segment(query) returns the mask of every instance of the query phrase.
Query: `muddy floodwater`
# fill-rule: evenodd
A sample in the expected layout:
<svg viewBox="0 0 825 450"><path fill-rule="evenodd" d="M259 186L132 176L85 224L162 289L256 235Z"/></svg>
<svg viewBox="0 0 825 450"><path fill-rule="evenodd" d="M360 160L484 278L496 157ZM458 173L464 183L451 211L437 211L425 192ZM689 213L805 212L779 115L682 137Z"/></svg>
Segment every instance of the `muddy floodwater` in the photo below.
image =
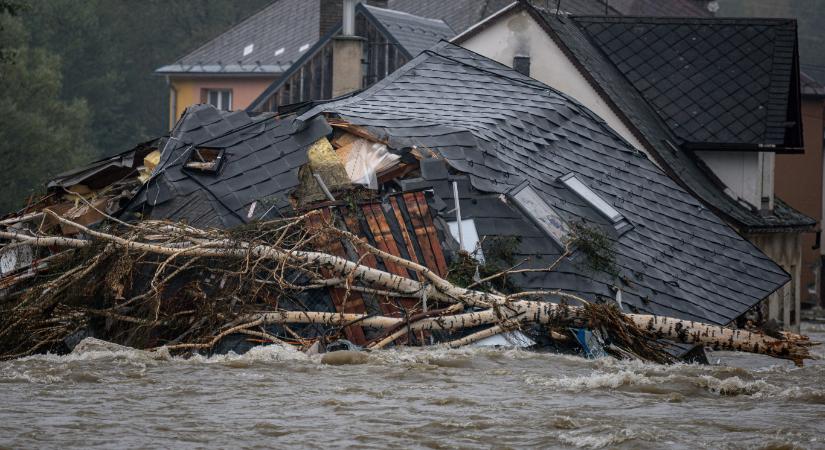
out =
<svg viewBox="0 0 825 450"><path fill-rule="evenodd" d="M193 359L154 359L136 351L87 351L65 356L38 356L0 364L0 448L391 448L825 448L825 361L810 363L803 368L768 358L717 352L710 355L712 366L685 365L665 366L608 359L596 360L512 350L479 349L386 351L372 354L363 365L332 366L290 350L267 346L243 355ZM807 327L815 340L825 341L825 328Z"/></svg>

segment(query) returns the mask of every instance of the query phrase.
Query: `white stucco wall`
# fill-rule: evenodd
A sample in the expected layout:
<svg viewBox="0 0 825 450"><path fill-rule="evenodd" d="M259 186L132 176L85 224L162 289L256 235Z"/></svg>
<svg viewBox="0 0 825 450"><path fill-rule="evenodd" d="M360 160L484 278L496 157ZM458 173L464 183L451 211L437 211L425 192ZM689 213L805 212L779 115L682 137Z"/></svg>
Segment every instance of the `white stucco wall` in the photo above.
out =
<svg viewBox="0 0 825 450"><path fill-rule="evenodd" d="M520 11L491 23L489 27L460 43L461 46L511 67L515 56L529 56L531 60L530 76L574 98L604 119L607 124L637 149L647 152L645 148L607 105L563 52L527 12Z"/></svg>
<svg viewBox="0 0 825 450"><path fill-rule="evenodd" d="M725 152L703 151L696 153L701 159L725 185L729 187L733 194L756 208L761 208L762 184L762 159L758 152Z"/></svg>
<svg viewBox="0 0 825 450"><path fill-rule="evenodd" d="M606 123L637 149L647 152L643 145L600 96L559 47L527 12L518 11L490 21L482 31L458 43L464 47L511 67L515 56L527 56L531 58L530 76L574 98L604 119ZM734 198L738 198L757 208L762 208L762 196L770 198L769 208L773 206L773 154L752 152L712 152L696 152L722 182L729 187L728 193Z"/></svg>

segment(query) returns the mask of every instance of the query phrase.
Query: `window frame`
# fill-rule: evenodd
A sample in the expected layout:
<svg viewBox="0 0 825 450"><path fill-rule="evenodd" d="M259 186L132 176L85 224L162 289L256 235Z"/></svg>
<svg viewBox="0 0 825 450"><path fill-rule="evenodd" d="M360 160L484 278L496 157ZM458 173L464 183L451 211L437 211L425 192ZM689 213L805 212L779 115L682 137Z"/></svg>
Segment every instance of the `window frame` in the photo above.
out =
<svg viewBox="0 0 825 450"><path fill-rule="evenodd" d="M512 189L506 194L537 227L548 235L560 248L564 248L570 235L570 227L567 223L551 204L546 201L539 192L534 189L527 180ZM542 213L542 207L547 214L536 215Z"/></svg>
<svg viewBox="0 0 825 450"><path fill-rule="evenodd" d="M216 109L224 111L231 111L232 109L234 97L232 88L203 88L202 95L202 102L214 106ZM217 94L217 104L211 102L211 94ZM228 106L222 104L224 100L222 94L226 94Z"/></svg>
<svg viewBox="0 0 825 450"><path fill-rule="evenodd" d="M183 165L183 169L189 171L214 175L219 172L225 160L225 148L204 146L192 146ZM212 157L210 161L204 161L202 151L207 153L208 156ZM203 165L212 161L211 166Z"/></svg>
<svg viewBox="0 0 825 450"><path fill-rule="evenodd" d="M585 183L575 173L571 172L559 178L563 185L574 194L585 202L602 216L607 219L614 228L620 235L632 228L632 226L622 213Z"/></svg>

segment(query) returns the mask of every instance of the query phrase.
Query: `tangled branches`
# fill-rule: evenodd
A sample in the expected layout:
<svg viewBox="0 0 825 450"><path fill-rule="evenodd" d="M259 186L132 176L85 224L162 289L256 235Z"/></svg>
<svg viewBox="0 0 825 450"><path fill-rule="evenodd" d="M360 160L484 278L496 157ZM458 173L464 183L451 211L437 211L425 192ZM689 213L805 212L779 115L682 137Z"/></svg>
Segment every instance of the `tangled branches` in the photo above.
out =
<svg viewBox="0 0 825 450"><path fill-rule="evenodd" d="M111 223L108 228L93 230L46 210L46 214L62 224L80 230L81 239L16 230L0 231L0 237L16 245L23 244L52 252L31 276L7 280L6 294L0 301L0 358L11 358L42 351L61 351L87 334L137 348L165 347L174 352L210 351L229 337L239 335L257 343L279 342L306 348L345 336L346 330L356 326L369 331L367 347L379 349L406 337L410 343L427 335L455 348L495 334L532 325L546 328L576 326L603 329L625 354L662 362L670 359L653 341L662 337L684 342L763 353L798 361L808 357L809 342L800 337L788 335L780 339L742 331L736 331L675 319L621 313L613 308L593 304L563 291L517 292L506 295L463 288L445 280L427 267L375 248L362 238L335 226L334 221L317 221L320 209L294 218L257 223L233 230L206 230L164 221L145 221L134 224ZM355 292L392 302L396 298L418 299L417 312L389 316L378 311L349 312L347 303ZM404 268L416 277L399 276L366 264L367 255ZM331 241L341 242L361 257L346 258L323 251ZM343 292L341 302L334 304L328 299L330 288ZM577 307L557 302L566 299L584 304ZM678 322L681 332L671 331Z"/></svg>

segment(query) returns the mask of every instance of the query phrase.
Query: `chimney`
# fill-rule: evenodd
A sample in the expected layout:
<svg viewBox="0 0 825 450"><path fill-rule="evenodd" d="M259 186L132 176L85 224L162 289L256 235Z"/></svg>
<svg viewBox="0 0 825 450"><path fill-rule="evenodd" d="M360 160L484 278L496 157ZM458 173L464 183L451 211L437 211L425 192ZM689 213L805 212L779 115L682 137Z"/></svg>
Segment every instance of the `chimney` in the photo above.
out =
<svg viewBox="0 0 825 450"><path fill-rule="evenodd" d="M529 56L520 56L516 55L518 56L514 56L513 63L513 69L518 72L526 76L530 77L530 66L531 60Z"/></svg>
<svg viewBox="0 0 825 450"><path fill-rule="evenodd" d="M342 33L333 39L332 84L332 96L337 97L361 89L363 80L362 65L364 43L365 39L356 35L355 28L355 9L360 0L342 0L341 16L343 23Z"/></svg>
<svg viewBox="0 0 825 450"><path fill-rule="evenodd" d="M343 4L343 0L320 0L319 23L319 36L324 36L334 28L335 28L342 19Z"/></svg>

